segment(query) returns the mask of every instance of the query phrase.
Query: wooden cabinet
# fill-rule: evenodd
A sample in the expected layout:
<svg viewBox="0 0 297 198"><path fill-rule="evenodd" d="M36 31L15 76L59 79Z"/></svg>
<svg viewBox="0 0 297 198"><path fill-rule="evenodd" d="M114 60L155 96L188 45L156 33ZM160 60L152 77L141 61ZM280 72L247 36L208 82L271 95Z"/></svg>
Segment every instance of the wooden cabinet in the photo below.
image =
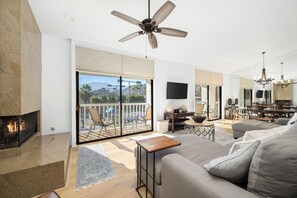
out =
<svg viewBox="0 0 297 198"><path fill-rule="evenodd" d="M169 118L169 131L170 129L173 133L175 129L184 129L184 122L189 119L185 117L194 116L195 112L189 112L175 113L171 113L167 112L165 113L164 114L164 118L165 120Z"/></svg>

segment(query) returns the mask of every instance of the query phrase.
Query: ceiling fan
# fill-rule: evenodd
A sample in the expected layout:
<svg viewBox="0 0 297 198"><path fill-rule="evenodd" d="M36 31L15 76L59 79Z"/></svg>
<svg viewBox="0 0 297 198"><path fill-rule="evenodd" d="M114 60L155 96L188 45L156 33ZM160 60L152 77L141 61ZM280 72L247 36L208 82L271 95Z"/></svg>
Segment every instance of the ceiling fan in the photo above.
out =
<svg viewBox="0 0 297 198"><path fill-rule="evenodd" d="M140 35L148 34L148 39L150 44L153 49L158 47L158 45L156 37L153 33L158 33L169 36L181 37L185 37L187 36L187 32L180 30L171 28L163 27L158 27L159 24L162 23L173 10L175 8L175 4L170 1L168 1L160 7L158 11L154 14L152 18L150 16L150 0L148 0L148 18L145 19L141 22L138 20L117 11L112 11L111 14L119 18L128 22L136 25L140 27L142 31L138 31L128 35L119 40L120 42L124 42Z"/></svg>

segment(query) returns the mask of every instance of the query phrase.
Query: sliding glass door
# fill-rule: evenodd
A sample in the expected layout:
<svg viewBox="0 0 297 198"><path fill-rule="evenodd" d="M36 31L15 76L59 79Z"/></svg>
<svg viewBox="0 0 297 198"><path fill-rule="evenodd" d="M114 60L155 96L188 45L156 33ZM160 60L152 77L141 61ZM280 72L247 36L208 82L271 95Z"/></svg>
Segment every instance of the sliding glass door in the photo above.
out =
<svg viewBox="0 0 297 198"><path fill-rule="evenodd" d="M251 106L252 104L252 89L244 89L244 107Z"/></svg>
<svg viewBox="0 0 297 198"><path fill-rule="evenodd" d="M213 120L220 119L221 117L221 87L219 86L208 86L209 90L209 105L208 114L209 120Z"/></svg>
<svg viewBox="0 0 297 198"><path fill-rule="evenodd" d="M81 73L77 73L77 144L81 143L116 137L124 135L153 130L152 129L152 121L151 100L152 96L151 87L151 80L133 79L123 79L119 77L106 76Z"/></svg>
<svg viewBox="0 0 297 198"><path fill-rule="evenodd" d="M151 88L151 81L149 80L134 79L128 78L122 78L122 100L123 130L123 134L129 134L137 132L148 131L152 131L152 119Z"/></svg>
<svg viewBox="0 0 297 198"><path fill-rule="evenodd" d="M196 85L195 88L195 95L196 111L199 109L199 111L195 114L203 115L207 116L208 120L212 120L221 119L221 88L220 86L202 85ZM200 111L202 109L204 110Z"/></svg>

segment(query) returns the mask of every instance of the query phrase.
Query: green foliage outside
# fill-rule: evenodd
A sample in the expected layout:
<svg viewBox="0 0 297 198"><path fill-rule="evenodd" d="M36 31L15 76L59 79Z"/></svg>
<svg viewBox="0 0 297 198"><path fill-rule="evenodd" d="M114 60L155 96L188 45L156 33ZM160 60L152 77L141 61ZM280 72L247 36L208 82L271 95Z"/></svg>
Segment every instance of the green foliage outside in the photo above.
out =
<svg viewBox="0 0 297 198"><path fill-rule="evenodd" d="M115 92L102 93L98 95L94 95L91 86L87 84L83 84L79 90L79 95L80 99L84 104L88 104L111 103L117 103L121 100L120 99L119 93ZM146 98L145 97L141 92L141 85L137 85L135 86L131 86L131 92L133 93L127 94L122 96L122 99L123 103L142 103L146 102Z"/></svg>
<svg viewBox="0 0 297 198"><path fill-rule="evenodd" d="M92 95L92 89L90 85L88 84L83 84L81 88L79 90L79 96L81 100L83 100L84 103L88 103L89 102Z"/></svg>

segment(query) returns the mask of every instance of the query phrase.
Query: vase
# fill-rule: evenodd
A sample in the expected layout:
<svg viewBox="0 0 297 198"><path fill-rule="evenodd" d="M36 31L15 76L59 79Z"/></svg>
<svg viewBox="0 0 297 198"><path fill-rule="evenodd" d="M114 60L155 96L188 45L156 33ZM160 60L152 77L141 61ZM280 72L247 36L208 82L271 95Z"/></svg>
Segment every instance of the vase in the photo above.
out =
<svg viewBox="0 0 297 198"><path fill-rule="evenodd" d="M172 113L174 110L172 106L168 106L166 110L167 112Z"/></svg>
<svg viewBox="0 0 297 198"><path fill-rule="evenodd" d="M181 109L182 109L183 112L187 112L187 108L186 105L182 105Z"/></svg>

